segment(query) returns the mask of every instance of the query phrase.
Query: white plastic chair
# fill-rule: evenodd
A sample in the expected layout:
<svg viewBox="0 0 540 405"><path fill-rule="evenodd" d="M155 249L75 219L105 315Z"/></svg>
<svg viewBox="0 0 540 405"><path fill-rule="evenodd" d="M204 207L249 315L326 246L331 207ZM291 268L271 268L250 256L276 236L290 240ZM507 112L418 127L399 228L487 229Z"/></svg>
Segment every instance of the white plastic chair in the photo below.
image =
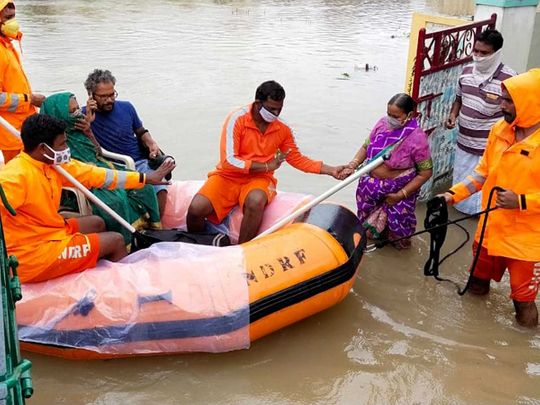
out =
<svg viewBox="0 0 540 405"><path fill-rule="evenodd" d="M81 216L92 215L92 206L81 191L74 187L63 187L63 190L71 194L73 194L77 203L77 211L65 210L60 209L60 213L63 217L68 218ZM102 148L103 157L126 170L136 170L134 159L129 156L108 151Z"/></svg>

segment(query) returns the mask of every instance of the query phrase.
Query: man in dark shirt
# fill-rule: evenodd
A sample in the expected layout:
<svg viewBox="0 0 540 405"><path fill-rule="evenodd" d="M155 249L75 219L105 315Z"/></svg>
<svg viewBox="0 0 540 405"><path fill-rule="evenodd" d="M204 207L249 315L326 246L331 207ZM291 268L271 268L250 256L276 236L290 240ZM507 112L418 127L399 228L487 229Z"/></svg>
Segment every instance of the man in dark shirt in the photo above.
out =
<svg viewBox="0 0 540 405"><path fill-rule="evenodd" d="M117 100L118 94L115 89L116 79L109 70L95 69L87 78L84 84L90 98L89 102L91 119L91 127L95 137L102 147L109 151L130 156L135 162L137 171L144 173L151 172L147 158L141 148L141 144L148 149L148 158L155 158L161 153L158 145L149 132L143 125L133 105L128 101ZM162 216L165 208L167 197L167 186L154 186L157 196L160 214Z"/></svg>

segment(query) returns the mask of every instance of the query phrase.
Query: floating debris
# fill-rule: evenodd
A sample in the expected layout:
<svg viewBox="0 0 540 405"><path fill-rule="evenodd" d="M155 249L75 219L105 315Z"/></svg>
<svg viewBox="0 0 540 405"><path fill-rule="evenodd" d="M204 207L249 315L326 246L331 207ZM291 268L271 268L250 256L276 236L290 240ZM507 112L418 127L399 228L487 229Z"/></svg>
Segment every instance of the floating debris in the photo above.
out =
<svg viewBox="0 0 540 405"><path fill-rule="evenodd" d="M399 34L393 34L389 37L393 39L398 38L409 38L410 36L410 32L403 32Z"/></svg>
<svg viewBox="0 0 540 405"><path fill-rule="evenodd" d="M341 80L349 80L351 77L349 73L345 72L346 73L343 73L336 79Z"/></svg>
<svg viewBox="0 0 540 405"><path fill-rule="evenodd" d="M377 71L378 69L379 68L375 65L370 65L369 63L365 63L365 65L363 65L355 64L354 67L355 70L363 70L368 71L372 70L373 71Z"/></svg>

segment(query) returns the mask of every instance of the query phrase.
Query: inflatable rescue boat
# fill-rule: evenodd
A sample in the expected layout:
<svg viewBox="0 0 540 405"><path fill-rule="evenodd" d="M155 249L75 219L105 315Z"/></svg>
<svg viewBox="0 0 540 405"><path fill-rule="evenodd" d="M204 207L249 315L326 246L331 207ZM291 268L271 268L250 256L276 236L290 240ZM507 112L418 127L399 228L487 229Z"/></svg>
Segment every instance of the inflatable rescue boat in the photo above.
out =
<svg viewBox="0 0 540 405"><path fill-rule="evenodd" d="M344 206L327 203L316 206L294 222L271 234L241 245L222 247L203 246L174 242L162 242L134 253L116 263L101 260L96 268L44 282L23 285L23 300L16 305L21 349L72 359L91 359L194 352L219 352L248 348L251 342L282 328L331 307L345 298L353 284L366 241L357 217ZM163 218L165 227L182 227L190 199L200 186L199 182L176 182L171 186L167 211ZM310 199L304 195L280 192L266 210L261 232L277 219L290 213ZM234 211L230 216L228 226L231 239L236 239L242 214Z"/></svg>

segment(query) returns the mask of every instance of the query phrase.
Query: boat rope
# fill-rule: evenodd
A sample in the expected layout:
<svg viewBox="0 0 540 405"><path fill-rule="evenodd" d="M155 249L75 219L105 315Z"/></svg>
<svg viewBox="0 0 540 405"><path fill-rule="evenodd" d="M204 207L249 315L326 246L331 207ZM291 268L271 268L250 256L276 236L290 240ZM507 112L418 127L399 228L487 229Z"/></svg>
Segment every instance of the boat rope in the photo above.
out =
<svg viewBox="0 0 540 405"><path fill-rule="evenodd" d="M435 197L427 202L427 210L424 225L425 229L414 233L408 236L395 239L387 239L379 241L367 246L365 252L371 252L388 244L393 243L425 233L430 233L430 249L429 256L424 266L424 276L432 276L439 281L445 281L453 283L458 289L458 294L462 296L468 289L470 285L483 243L489 212L499 208L495 206L491 207L491 204L495 191L505 191L501 187L495 186L490 191L486 209L476 213L464 216L455 220L448 221L448 211L446 201L442 196ZM439 266L448 258L456 253L467 244L470 239L470 233L463 227L457 223L471 218L475 218L484 215L483 222L475 255L471 266L467 283L463 289L460 288L457 282L439 276ZM465 240L455 249L439 260L440 250L445 241L448 225L456 225L464 231L466 236Z"/></svg>

